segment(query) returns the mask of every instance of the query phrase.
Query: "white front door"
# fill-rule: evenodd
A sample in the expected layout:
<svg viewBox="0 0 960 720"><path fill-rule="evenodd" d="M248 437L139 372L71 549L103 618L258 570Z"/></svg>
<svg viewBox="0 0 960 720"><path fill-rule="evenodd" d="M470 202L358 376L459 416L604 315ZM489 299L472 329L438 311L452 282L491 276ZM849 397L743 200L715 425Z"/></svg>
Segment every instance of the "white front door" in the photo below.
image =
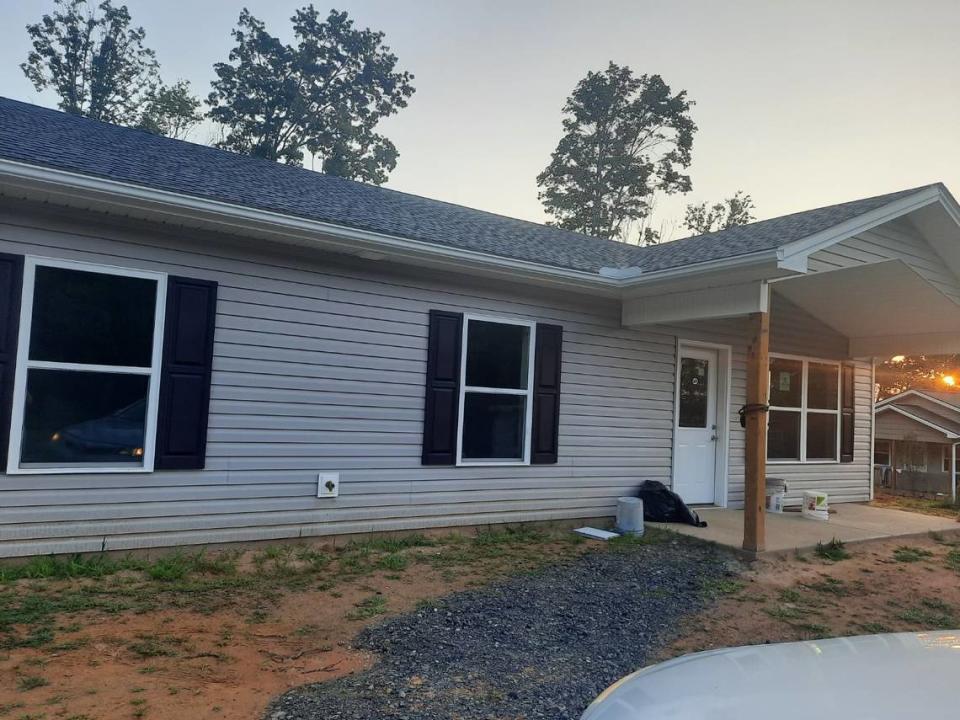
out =
<svg viewBox="0 0 960 720"><path fill-rule="evenodd" d="M674 464L674 490L687 504L711 504L716 502L716 475L718 430L717 425L717 378L718 350L680 346L675 427L676 436Z"/></svg>

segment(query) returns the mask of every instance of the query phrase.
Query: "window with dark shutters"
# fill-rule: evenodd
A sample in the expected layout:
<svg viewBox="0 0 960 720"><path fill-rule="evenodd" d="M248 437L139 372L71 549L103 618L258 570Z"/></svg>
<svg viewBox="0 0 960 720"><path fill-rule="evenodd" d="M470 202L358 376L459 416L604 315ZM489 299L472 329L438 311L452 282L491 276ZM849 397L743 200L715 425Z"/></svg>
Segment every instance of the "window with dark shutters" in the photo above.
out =
<svg viewBox="0 0 960 720"><path fill-rule="evenodd" d="M205 460L217 295L217 282L170 276L168 282L156 447L155 469L203 469Z"/></svg>
<svg viewBox="0 0 960 720"><path fill-rule="evenodd" d="M426 465L494 465L557 463L562 332L560 326L434 310L430 312L425 397L422 463Z"/></svg>

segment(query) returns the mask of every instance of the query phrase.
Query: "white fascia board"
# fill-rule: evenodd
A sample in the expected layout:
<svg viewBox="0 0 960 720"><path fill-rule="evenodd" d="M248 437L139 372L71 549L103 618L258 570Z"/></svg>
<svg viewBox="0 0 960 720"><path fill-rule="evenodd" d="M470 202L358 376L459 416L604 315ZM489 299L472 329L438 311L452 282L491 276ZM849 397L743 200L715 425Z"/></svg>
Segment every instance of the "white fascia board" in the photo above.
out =
<svg viewBox="0 0 960 720"><path fill-rule="evenodd" d="M784 267L802 262L805 269L806 257L818 251L928 205L939 202L945 206L952 203L946 202L940 186L932 186L858 216L819 232L783 246L778 250L778 259ZM960 218L960 210L950 198L956 212L956 218Z"/></svg>
<svg viewBox="0 0 960 720"><path fill-rule="evenodd" d="M133 208L171 217L170 224L183 225L185 220L192 219L210 224L225 232L242 230L248 233L252 230L272 237L278 242L290 244L293 237L308 241L314 246L360 256L373 253L419 260L426 260L467 271L472 268L498 271L515 279L550 280L566 286L573 285L585 292L598 291L607 295L616 295L621 282L592 272L572 270L531 262L511 259L480 252L446 247L431 243L263 210L122 182L0 159L0 178L23 188L75 199L84 198L108 203L128 213Z"/></svg>
<svg viewBox="0 0 960 720"><path fill-rule="evenodd" d="M876 404L876 408L881 408L911 395L919 397L943 407L953 412L958 414L958 421L960 421L960 407L956 406L932 396L922 391L914 389L910 389L882 401Z"/></svg>
<svg viewBox="0 0 960 720"><path fill-rule="evenodd" d="M741 316L757 312L767 312L769 304L768 286L766 282L758 281L736 285L707 288L624 300L622 307L622 325L631 327L655 324L668 324L687 321Z"/></svg>
<svg viewBox="0 0 960 720"><path fill-rule="evenodd" d="M954 440L960 438L960 435L924 419L894 405L889 405L881 408L876 408L875 413L891 411L899 414L918 423L944 434L947 439Z"/></svg>
<svg viewBox="0 0 960 720"><path fill-rule="evenodd" d="M770 265L772 274L776 274L777 252L772 250L646 273L631 269L625 274L580 271L502 257L486 253L442 246L436 244L258 209L134 184L0 158L0 180L25 191L34 191L75 201L81 199L99 202L135 217L136 210L169 217L171 225L187 225L190 221L201 222L224 232L246 234L253 232L269 237L279 243L308 245L364 257L382 255L471 272L499 275L518 281L548 282L588 293L617 297L623 290L649 283L658 283L749 267Z"/></svg>

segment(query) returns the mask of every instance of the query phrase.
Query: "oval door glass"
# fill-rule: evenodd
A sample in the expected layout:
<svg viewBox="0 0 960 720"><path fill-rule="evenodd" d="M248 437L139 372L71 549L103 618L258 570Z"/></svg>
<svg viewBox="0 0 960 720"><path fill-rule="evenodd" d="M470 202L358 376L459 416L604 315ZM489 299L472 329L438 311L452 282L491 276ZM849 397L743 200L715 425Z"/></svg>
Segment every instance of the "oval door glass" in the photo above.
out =
<svg viewBox="0 0 960 720"><path fill-rule="evenodd" d="M701 358L683 357L681 361L679 396L679 428L706 428L708 419L709 391L709 361Z"/></svg>

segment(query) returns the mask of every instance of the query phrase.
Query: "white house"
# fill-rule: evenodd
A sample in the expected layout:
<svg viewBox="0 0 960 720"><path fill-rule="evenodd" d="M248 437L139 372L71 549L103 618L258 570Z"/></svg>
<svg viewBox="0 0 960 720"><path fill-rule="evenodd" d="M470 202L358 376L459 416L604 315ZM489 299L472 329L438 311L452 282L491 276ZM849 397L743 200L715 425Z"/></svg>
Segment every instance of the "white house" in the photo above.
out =
<svg viewBox="0 0 960 720"><path fill-rule="evenodd" d="M648 478L665 481L692 504L748 507L747 547L763 546L758 494L768 464L789 481L792 501L807 487L827 490L833 503L870 498L873 430L873 358L899 353L960 351L960 211L946 188L937 184L796 214L649 248L628 246L76 117L9 100L0 100L0 463L0 557L611 515L617 499ZM746 433L737 414L745 406Z"/></svg>

